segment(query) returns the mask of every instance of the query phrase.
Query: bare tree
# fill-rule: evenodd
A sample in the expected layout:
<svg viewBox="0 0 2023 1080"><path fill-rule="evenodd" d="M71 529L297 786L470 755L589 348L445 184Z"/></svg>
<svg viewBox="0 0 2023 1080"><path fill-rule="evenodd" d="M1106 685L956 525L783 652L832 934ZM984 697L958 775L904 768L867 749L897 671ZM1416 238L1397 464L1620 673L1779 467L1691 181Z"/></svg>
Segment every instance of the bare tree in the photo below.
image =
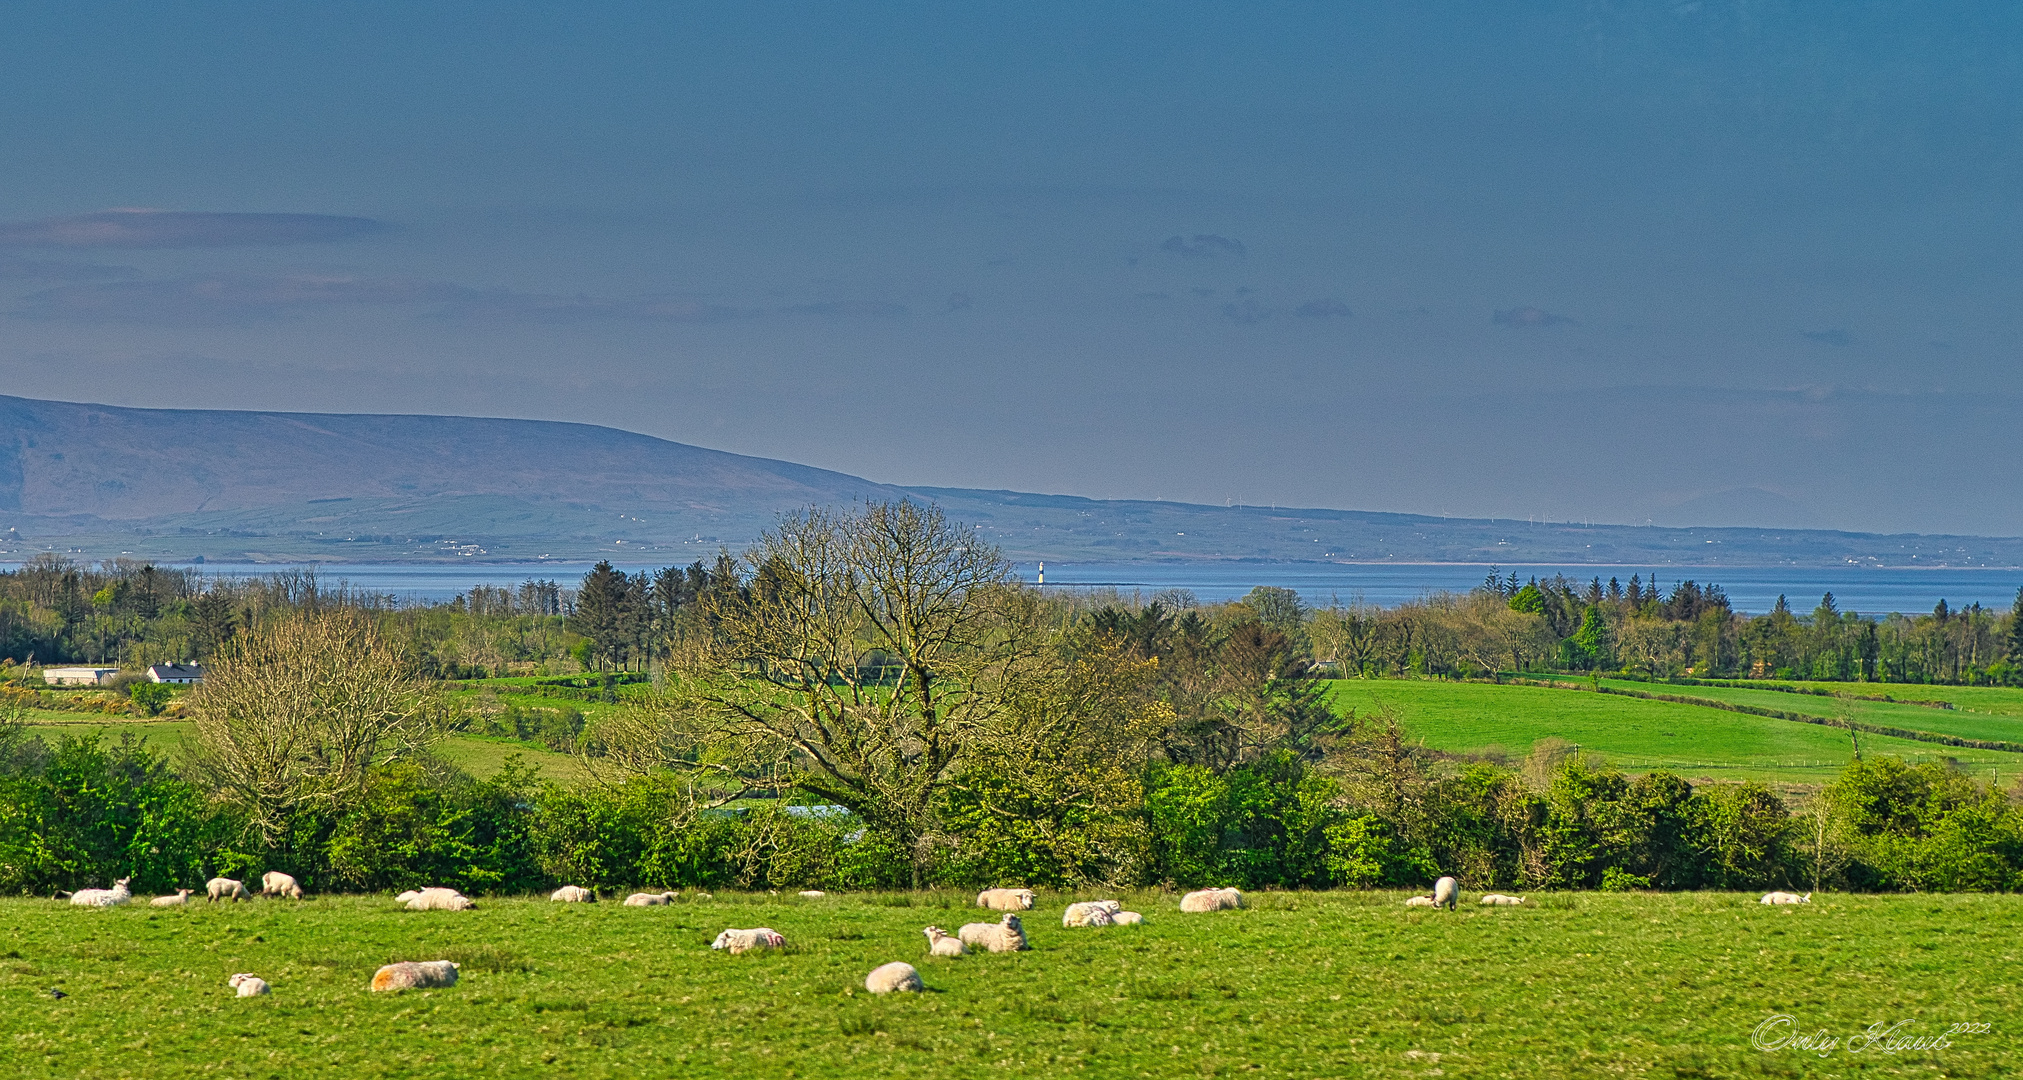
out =
<svg viewBox="0 0 2023 1080"><path fill-rule="evenodd" d="M785 519L747 551L747 587L715 590L703 602L715 631L686 652L680 690L698 724L751 761L775 752L789 765L797 788L843 806L913 850L917 877L934 824L935 800L970 747L1011 714L1011 705L1047 674L1047 633L1037 597L1014 584L1009 565L995 547L947 521L937 508L904 501L841 514L815 508Z"/></svg>
<svg viewBox="0 0 2023 1080"><path fill-rule="evenodd" d="M190 757L193 772L221 797L243 808L269 845L279 841L296 812L339 810L361 791L371 766L425 749L441 732L445 709L399 650L382 639L363 616L339 609L325 613L304 612L270 620L262 629L233 638L212 660L203 683L190 696L199 740Z"/></svg>

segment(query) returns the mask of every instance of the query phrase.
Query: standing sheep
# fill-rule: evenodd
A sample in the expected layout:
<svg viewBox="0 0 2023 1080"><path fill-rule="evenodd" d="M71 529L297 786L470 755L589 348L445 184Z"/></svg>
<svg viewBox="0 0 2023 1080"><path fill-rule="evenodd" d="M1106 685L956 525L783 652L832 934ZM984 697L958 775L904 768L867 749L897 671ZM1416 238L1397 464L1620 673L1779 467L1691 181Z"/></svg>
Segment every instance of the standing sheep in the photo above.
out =
<svg viewBox="0 0 2023 1080"><path fill-rule="evenodd" d="M208 899L212 902L224 900L249 900L253 897L241 881L222 877L215 877L206 882L206 891Z"/></svg>
<svg viewBox="0 0 2023 1080"><path fill-rule="evenodd" d="M1454 909L1458 902L1458 881L1452 876L1443 876L1436 881L1433 896L1435 906L1448 909Z"/></svg>
<svg viewBox="0 0 2023 1080"><path fill-rule="evenodd" d="M945 930L937 926L927 926L924 931L930 945L930 954L935 956L954 957L966 955L968 951L967 947L961 939L948 935Z"/></svg>
<svg viewBox="0 0 2023 1080"><path fill-rule="evenodd" d="M923 992L923 984L917 971L911 964L895 961L876 968L867 977L865 983L866 989L873 994L883 994L895 992Z"/></svg>
<svg viewBox="0 0 2023 1080"><path fill-rule="evenodd" d="M375 974L369 987L374 992L395 991L454 986L458 980L460 965L450 961L439 960L422 962L398 962L381 967Z"/></svg>
<svg viewBox="0 0 2023 1080"><path fill-rule="evenodd" d="M1071 903L1064 911L1062 922L1063 928L1099 927L1112 925L1115 913L1121 911L1121 903L1114 900Z"/></svg>
<svg viewBox="0 0 2023 1080"><path fill-rule="evenodd" d="M293 876L280 871L270 871L263 874L261 896L283 897L298 900L303 899L303 891Z"/></svg>
<svg viewBox="0 0 2023 1080"><path fill-rule="evenodd" d="M108 908L126 904L132 899L129 888L130 878L123 878L116 881L113 889L81 889L70 895L69 903L75 906L98 908Z"/></svg>
<svg viewBox="0 0 2023 1080"><path fill-rule="evenodd" d="M174 894L156 897L150 900L150 906L160 908L186 906L193 889L178 889Z"/></svg>
<svg viewBox="0 0 2023 1080"><path fill-rule="evenodd" d="M1811 896L1810 892L1801 896L1792 892L1774 891L1763 896L1759 903L1766 905L1787 905L1806 904L1810 903Z"/></svg>
<svg viewBox="0 0 2023 1080"><path fill-rule="evenodd" d="M1233 888L1200 890L1186 894L1181 900L1180 911L1188 913L1201 913L1244 908L1246 903L1240 891Z"/></svg>
<svg viewBox="0 0 2023 1080"><path fill-rule="evenodd" d="M771 949L785 947L784 937L770 928L761 927L750 929L727 929L716 938L710 947L714 950L726 950L733 956L757 949Z"/></svg>
<svg viewBox="0 0 2023 1080"><path fill-rule="evenodd" d="M1003 911L1018 911L1029 910L1034 906L1035 894L1029 889L994 888L983 891L977 897L976 906L990 910Z"/></svg>
<svg viewBox="0 0 2023 1080"><path fill-rule="evenodd" d="M552 893L550 899L554 902L577 903L592 903L597 900L594 891L573 885L566 885L559 888Z"/></svg>
<svg viewBox="0 0 2023 1080"><path fill-rule="evenodd" d="M966 945L993 953L999 953L1025 950L1029 947L1023 931L1021 920L1016 914L1006 913L999 924L981 923L964 924L958 931L959 940Z"/></svg>
<svg viewBox="0 0 2023 1080"><path fill-rule="evenodd" d="M628 896L622 906L634 907L661 906L669 905L678 896L678 892L669 891L662 893L635 893Z"/></svg>
<svg viewBox="0 0 2023 1080"><path fill-rule="evenodd" d="M228 981L228 985L236 989L236 996L241 998L268 995L270 991L269 985L262 979L250 973L233 974Z"/></svg>

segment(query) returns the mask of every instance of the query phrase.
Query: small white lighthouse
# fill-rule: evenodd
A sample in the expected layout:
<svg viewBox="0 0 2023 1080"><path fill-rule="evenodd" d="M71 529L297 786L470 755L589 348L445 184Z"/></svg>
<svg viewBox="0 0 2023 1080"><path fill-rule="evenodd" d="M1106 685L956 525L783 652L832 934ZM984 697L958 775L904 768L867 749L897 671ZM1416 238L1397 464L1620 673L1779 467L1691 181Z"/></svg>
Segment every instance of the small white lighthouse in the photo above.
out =
<svg viewBox="0 0 2023 1080"><path fill-rule="evenodd" d="M1038 575L1036 585L1044 586L1044 563L1043 561L1038 564Z"/></svg>

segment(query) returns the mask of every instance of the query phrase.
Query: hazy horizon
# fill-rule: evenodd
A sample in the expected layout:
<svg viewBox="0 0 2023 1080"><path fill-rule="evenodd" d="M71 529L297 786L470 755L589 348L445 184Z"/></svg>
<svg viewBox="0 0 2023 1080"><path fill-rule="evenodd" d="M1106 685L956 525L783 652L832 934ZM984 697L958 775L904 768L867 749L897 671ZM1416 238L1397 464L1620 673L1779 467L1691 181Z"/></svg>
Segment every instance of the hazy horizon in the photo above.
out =
<svg viewBox="0 0 2023 1080"><path fill-rule="evenodd" d="M0 178L0 369L10 394L131 406L503 416L591 423L903 485L1522 519L2023 536L2023 479L2006 467L2023 398L2016 311L2021 11L1987 2L1799 9L1771 3L1567 4L1528 7L1035 5L1008 12L743 4L679 13L651 4L354 6L334 10L27 4L0 15L0 125L12 166Z"/></svg>

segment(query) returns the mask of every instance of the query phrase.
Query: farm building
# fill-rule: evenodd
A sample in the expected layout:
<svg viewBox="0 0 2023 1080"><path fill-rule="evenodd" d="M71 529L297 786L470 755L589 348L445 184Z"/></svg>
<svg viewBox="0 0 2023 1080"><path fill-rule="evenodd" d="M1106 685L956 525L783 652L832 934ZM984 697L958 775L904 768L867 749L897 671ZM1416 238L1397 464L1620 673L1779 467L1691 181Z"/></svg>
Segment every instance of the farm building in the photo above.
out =
<svg viewBox="0 0 2023 1080"><path fill-rule="evenodd" d="M43 668L43 678L46 683L53 686L90 686L99 685L119 670L115 667L75 666L52 666Z"/></svg>
<svg viewBox="0 0 2023 1080"><path fill-rule="evenodd" d="M145 673L149 681L160 683L181 684L185 685L200 683L204 677L201 665L172 663L151 665Z"/></svg>

